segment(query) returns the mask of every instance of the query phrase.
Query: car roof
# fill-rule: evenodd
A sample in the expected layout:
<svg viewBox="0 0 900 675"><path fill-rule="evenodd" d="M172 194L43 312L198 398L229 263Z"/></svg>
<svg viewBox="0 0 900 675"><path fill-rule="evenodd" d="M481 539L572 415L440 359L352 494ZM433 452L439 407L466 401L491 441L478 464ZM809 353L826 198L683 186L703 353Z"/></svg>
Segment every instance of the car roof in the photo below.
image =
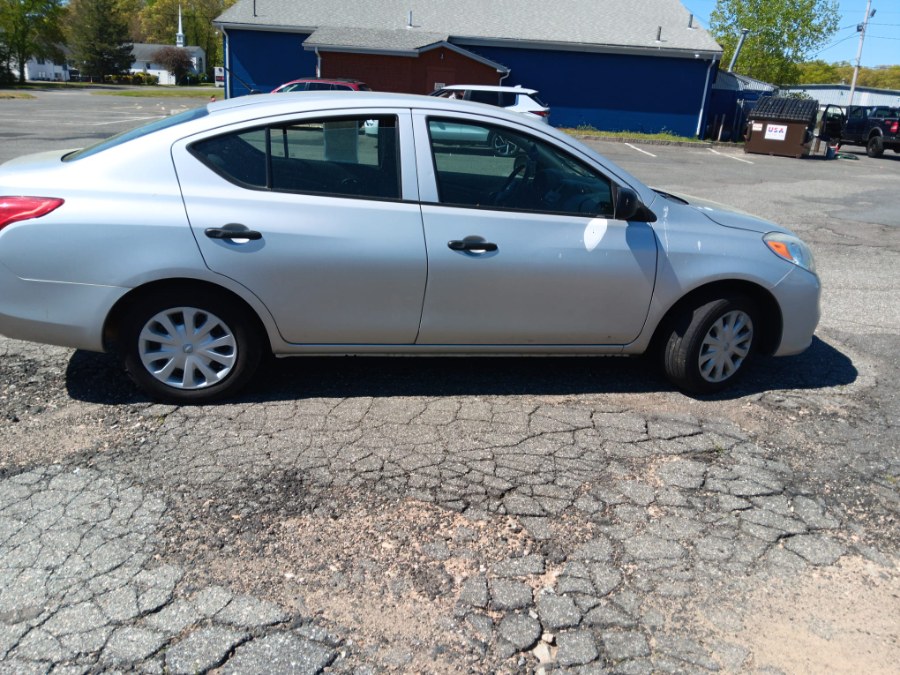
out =
<svg viewBox="0 0 900 675"><path fill-rule="evenodd" d="M525 88L518 86L480 85L446 85L439 90L472 90L498 92L506 92L526 94L530 95L538 93L536 89Z"/></svg>
<svg viewBox="0 0 900 675"><path fill-rule="evenodd" d="M425 95L366 91L351 92L345 91L311 91L307 92L287 92L276 97L259 94L243 96L209 103L206 108L211 115L241 110L243 118L249 111L244 108L256 108L260 117L264 116L321 110L325 111L350 107L357 108L399 107L442 110L455 110L493 116L519 124L531 124L519 113L509 112L499 107L457 99L447 99ZM547 125L541 124L535 128L542 129Z"/></svg>
<svg viewBox="0 0 900 675"><path fill-rule="evenodd" d="M288 84L292 84L306 82L329 83L350 84L364 84L364 82L360 80L351 78L328 78L306 77L304 78L300 78L286 82L278 86L284 86Z"/></svg>

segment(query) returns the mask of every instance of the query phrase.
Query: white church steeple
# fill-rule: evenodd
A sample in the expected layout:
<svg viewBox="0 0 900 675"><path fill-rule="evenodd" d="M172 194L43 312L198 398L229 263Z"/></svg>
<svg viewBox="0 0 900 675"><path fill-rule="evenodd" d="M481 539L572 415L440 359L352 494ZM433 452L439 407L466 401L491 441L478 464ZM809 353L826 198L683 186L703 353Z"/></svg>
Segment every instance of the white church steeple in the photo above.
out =
<svg viewBox="0 0 900 675"><path fill-rule="evenodd" d="M176 46L183 49L185 42L185 37L183 32L182 23L182 19L181 6L179 3L178 24L178 30L176 36Z"/></svg>

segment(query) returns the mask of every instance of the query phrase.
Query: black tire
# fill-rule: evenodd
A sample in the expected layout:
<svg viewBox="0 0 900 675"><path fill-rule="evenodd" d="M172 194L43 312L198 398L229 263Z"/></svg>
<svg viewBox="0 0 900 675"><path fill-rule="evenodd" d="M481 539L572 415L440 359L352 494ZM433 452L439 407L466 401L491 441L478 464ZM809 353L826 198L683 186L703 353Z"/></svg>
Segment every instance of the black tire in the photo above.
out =
<svg viewBox="0 0 900 675"><path fill-rule="evenodd" d="M174 404L191 404L206 403L233 395L246 385L256 371L262 354L263 341L258 324L250 312L235 302L206 289L188 287L181 290L158 292L140 298L125 311L120 326L120 357L131 379L153 399Z"/></svg>
<svg viewBox="0 0 900 675"><path fill-rule="evenodd" d="M866 148L866 154L870 157L875 158L880 157L884 154L883 138L879 135L873 135L868 141Z"/></svg>
<svg viewBox="0 0 900 675"><path fill-rule="evenodd" d="M676 317L664 336L663 351L663 367L668 378L679 388L689 393L706 394L722 390L735 382L745 371L758 343L758 315L755 305L747 298L740 295L713 299L686 310ZM717 343L722 345L721 350L714 349Z"/></svg>

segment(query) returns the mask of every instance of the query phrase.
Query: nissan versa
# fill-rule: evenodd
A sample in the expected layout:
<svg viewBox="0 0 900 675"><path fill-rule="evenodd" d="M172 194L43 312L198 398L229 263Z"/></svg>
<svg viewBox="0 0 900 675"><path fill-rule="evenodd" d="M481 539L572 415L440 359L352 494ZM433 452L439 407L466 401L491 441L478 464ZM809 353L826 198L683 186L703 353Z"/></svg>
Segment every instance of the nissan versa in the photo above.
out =
<svg viewBox="0 0 900 675"><path fill-rule="evenodd" d="M358 92L309 92L227 100L163 119L80 150L48 152L13 160L0 167L0 333L9 337L119 354L128 374L151 398L178 403L204 402L232 395L248 382L264 355L632 355L655 351L668 378L687 393L715 392L736 380L756 353L791 355L808 348L819 317L820 285L808 247L789 230L756 218L651 189L608 160L548 125L497 107L436 97Z"/></svg>

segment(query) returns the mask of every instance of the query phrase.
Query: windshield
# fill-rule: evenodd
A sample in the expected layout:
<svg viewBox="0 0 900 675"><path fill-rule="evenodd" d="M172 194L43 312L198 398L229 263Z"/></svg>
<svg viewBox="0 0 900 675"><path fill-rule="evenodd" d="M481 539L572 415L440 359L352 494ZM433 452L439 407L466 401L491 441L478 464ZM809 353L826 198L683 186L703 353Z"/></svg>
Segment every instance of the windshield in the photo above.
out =
<svg viewBox="0 0 900 675"><path fill-rule="evenodd" d="M75 161L98 153L121 144L161 130L165 129L206 116L208 113L207 106L189 110L175 115L163 118L147 124L121 133L82 149L68 154L63 157L63 161Z"/></svg>

